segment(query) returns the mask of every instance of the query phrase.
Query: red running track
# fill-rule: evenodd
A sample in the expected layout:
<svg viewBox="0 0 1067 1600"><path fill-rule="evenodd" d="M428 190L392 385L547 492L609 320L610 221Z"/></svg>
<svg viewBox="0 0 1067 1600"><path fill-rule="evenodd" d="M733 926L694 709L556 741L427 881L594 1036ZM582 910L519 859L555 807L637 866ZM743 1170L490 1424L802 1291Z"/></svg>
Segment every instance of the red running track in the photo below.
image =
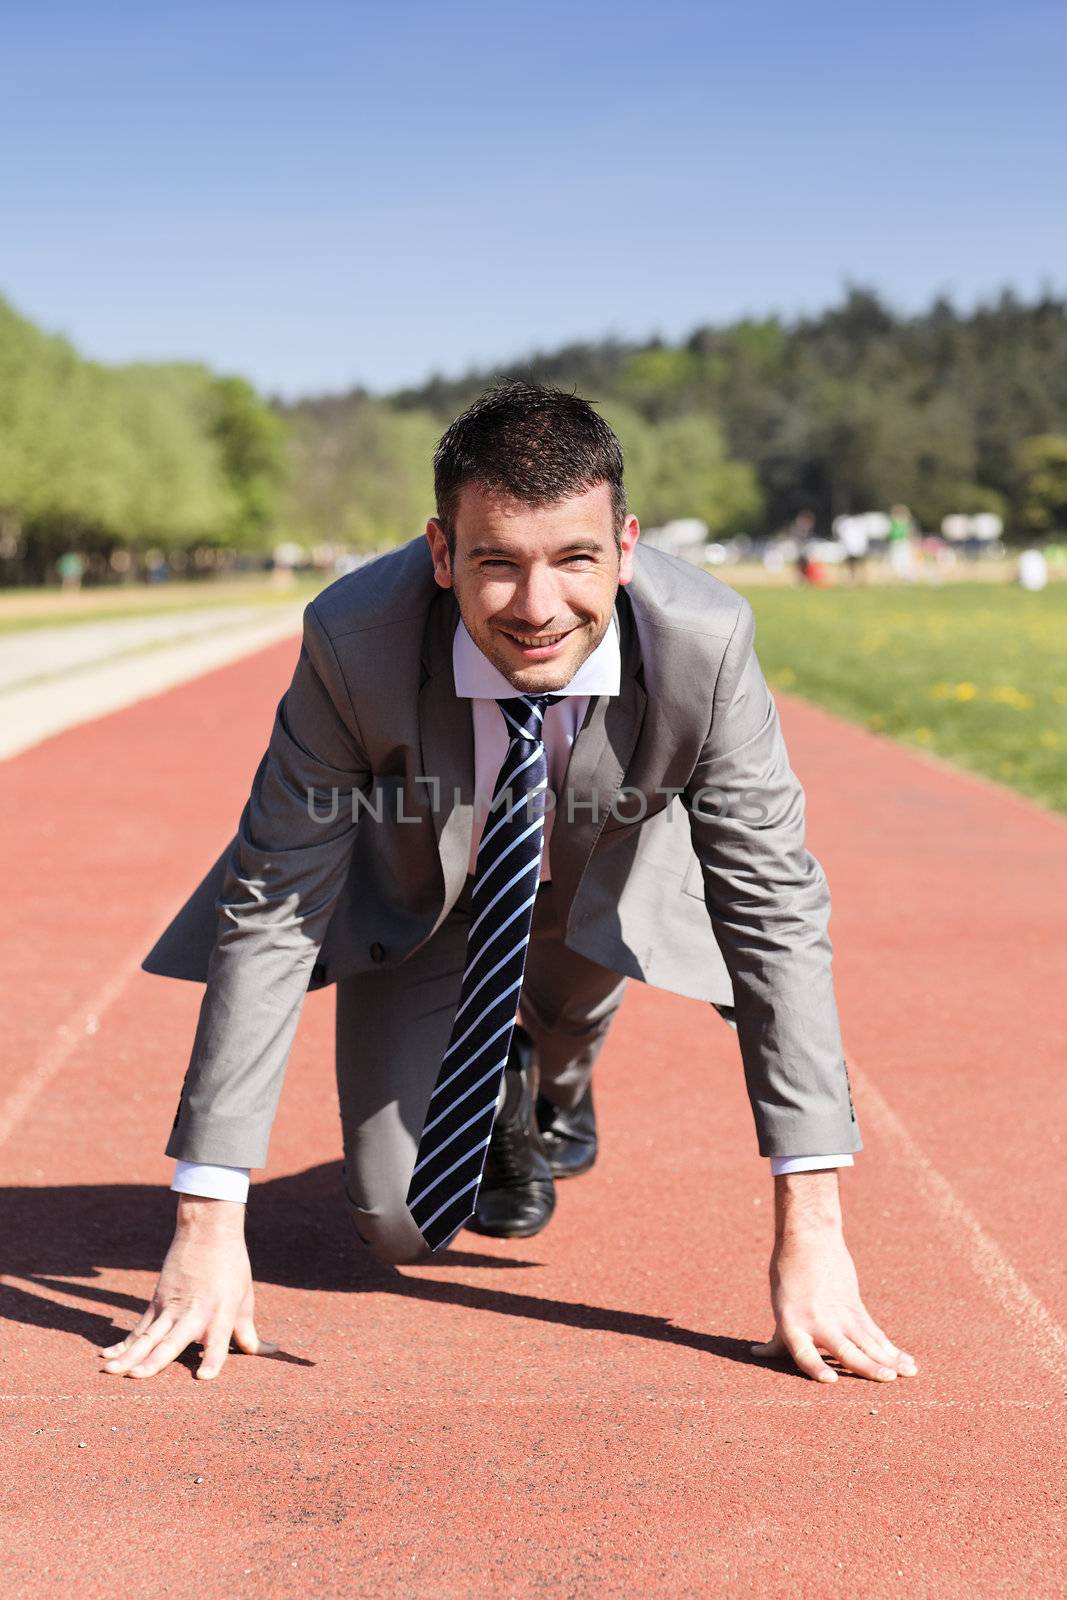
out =
<svg viewBox="0 0 1067 1600"><path fill-rule="evenodd" d="M1023 801L789 700L782 704L794 764L809 790L810 841L831 875L838 984L865 1150L843 1180L849 1236L871 1311L922 1364L919 1378L884 1387L849 1378L827 1388L752 1361L747 1346L770 1333L765 1282L772 1188L757 1151L733 1036L706 1006L633 985L598 1070L604 1153L594 1173L562 1187L556 1219L537 1239L508 1245L467 1234L439 1265L394 1272L368 1264L347 1232L338 1199L338 1134L332 1071L332 990L309 997L274 1132L269 1171L258 1176L248 1220L261 1330L284 1346L277 1359L230 1358L216 1384L196 1384L186 1363L146 1383L104 1375L95 1350L132 1325L151 1293L174 1213L165 1145L202 991L142 974L137 963L231 832L294 660L292 642L56 738L0 767L9 912L2 935L6 994L0 1106L4 1560L0 1594L36 1597L63 1585L85 1597L348 1596L1062 1595L1064 1333L1063 908L1067 901L1067 826Z"/></svg>

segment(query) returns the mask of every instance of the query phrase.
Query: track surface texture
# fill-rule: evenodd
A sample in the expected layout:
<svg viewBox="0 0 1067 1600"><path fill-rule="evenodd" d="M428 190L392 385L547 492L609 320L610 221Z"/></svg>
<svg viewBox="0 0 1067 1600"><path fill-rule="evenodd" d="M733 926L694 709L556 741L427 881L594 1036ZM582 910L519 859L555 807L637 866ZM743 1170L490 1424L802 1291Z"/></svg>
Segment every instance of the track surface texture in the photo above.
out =
<svg viewBox="0 0 1067 1600"><path fill-rule="evenodd" d="M344 1224L332 1055L333 990L308 997L265 1170L256 1174L248 1222L260 1331L283 1345L275 1358L230 1357L214 1384L194 1382L192 1357L145 1382L104 1375L96 1351L132 1326L150 1296L172 1226L171 1164L163 1153L203 991L143 974L138 962L231 833L296 656L292 640L26 750L1 766L6 852L4 1059L0 1105L4 1596L387 1596L1043 1596L1063 1593L1065 1319L1062 915L1067 899L1067 826L1022 800L782 697L790 755L809 793L809 839L834 889L835 971L865 1150L842 1179L848 1235L870 1311L920 1363L920 1377L883 1386L848 1377L826 1388L751 1357L750 1342L767 1338L771 1181L758 1154L734 1037L709 1007L632 984L597 1070L603 1155L593 1173L562 1186L554 1222L536 1239L507 1244L464 1233L437 1265L394 1271L371 1264Z"/></svg>

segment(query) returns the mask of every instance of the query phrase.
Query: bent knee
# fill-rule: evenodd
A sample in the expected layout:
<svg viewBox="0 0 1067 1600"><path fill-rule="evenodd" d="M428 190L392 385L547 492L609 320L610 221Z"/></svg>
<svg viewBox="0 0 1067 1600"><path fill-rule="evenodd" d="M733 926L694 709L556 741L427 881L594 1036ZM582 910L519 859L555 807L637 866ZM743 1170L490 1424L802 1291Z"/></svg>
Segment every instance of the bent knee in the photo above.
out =
<svg viewBox="0 0 1067 1600"><path fill-rule="evenodd" d="M382 1264L400 1266L430 1259L432 1252L413 1220L405 1203L393 1208L372 1211L358 1207L349 1200L349 1210L355 1231L372 1256Z"/></svg>
<svg viewBox="0 0 1067 1600"><path fill-rule="evenodd" d="M381 1263L395 1266L421 1263L431 1259L433 1252L420 1235L416 1244L410 1240L397 1240L390 1237L381 1241L368 1243L369 1252Z"/></svg>

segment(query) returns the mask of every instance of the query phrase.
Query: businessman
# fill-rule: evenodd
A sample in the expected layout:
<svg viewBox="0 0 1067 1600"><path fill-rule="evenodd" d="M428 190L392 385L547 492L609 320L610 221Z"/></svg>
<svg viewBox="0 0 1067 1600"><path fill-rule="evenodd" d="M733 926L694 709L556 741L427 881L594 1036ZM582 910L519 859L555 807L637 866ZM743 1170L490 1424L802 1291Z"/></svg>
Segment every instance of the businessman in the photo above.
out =
<svg viewBox="0 0 1067 1600"><path fill-rule="evenodd" d="M620 444L590 404L554 389L514 382L489 388L445 433L435 455L436 514L421 537L332 584L305 609L303 646L233 840L145 960L146 970L206 983L190 1062L169 1143L179 1197L176 1229L151 1304L131 1335L105 1351L106 1371L151 1377L195 1341L204 1346L197 1376L215 1377L231 1345L261 1353L243 1224L250 1169L263 1165L288 1053L307 989L337 984L336 1057L346 1200L357 1233L380 1260L398 1264L425 1259L467 1227L500 1237L528 1237L551 1220L556 1180L589 1171L598 1153L592 1069L630 977L712 1003L736 1026L760 1152L772 1162L776 1224L770 1271L774 1335L759 1353L790 1356L814 1380L835 1382L837 1366L883 1382L917 1369L866 1312L844 1237L836 1170L862 1148L842 1051L832 980L826 877L804 844L804 803L755 654L751 607L716 578L639 544L639 522L627 511Z"/></svg>

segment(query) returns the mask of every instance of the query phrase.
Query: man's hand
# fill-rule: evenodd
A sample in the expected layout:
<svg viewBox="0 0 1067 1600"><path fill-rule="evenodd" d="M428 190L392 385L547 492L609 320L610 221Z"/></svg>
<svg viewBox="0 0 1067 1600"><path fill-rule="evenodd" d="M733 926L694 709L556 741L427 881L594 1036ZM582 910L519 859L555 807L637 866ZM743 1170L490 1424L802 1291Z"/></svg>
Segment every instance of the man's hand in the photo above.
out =
<svg viewBox="0 0 1067 1600"><path fill-rule="evenodd" d="M877 1381L892 1381L899 1375L914 1376L918 1369L913 1357L896 1347L869 1315L861 1300L856 1271L844 1240L836 1169L778 1176L775 1181L775 1242L770 1265L771 1296L776 1325L771 1341L751 1347L754 1354L764 1357L790 1356L804 1373L821 1382L835 1382L838 1374L821 1357L821 1350L847 1370Z"/></svg>
<svg viewBox="0 0 1067 1600"><path fill-rule="evenodd" d="M107 1358L103 1371L138 1378L152 1377L176 1358L193 1342L203 1342L203 1353L196 1375L199 1379L215 1378L227 1357L231 1335L245 1354L273 1354L279 1346L259 1338L253 1322L254 1292L244 1233L244 1203L181 1195L179 1201L176 1228L151 1303L133 1331L124 1339L98 1353Z"/></svg>

